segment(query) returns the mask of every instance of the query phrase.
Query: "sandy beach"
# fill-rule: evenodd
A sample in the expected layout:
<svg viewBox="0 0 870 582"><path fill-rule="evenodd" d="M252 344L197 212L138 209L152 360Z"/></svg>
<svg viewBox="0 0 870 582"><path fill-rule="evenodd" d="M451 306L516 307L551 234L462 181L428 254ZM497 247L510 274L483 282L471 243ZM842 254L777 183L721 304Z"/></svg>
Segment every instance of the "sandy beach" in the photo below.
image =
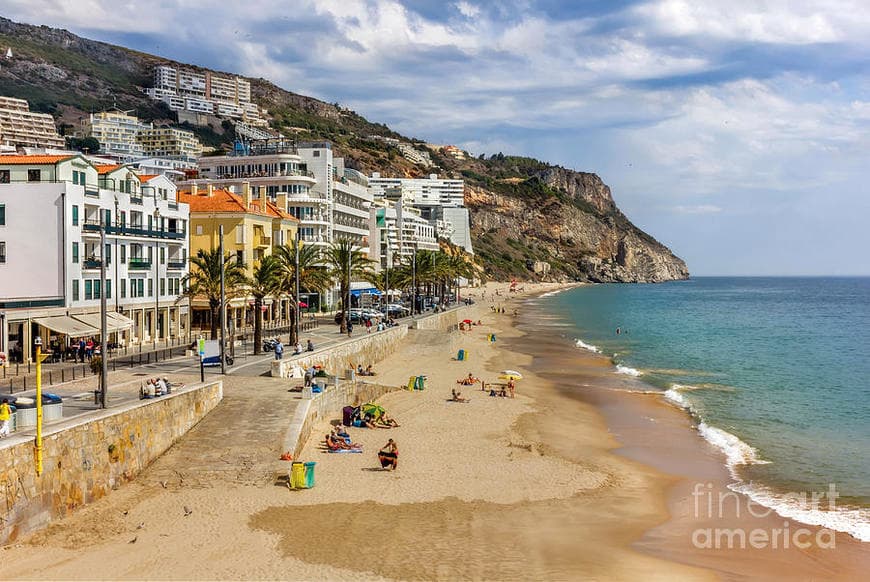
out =
<svg viewBox="0 0 870 582"><path fill-rule="evenodd" d="M840 554L802 554L806 564L789 556L723 553L713 555L690 551L689 540L672 519L688 477L679 464L658 467L655 455L622 441L642 441L645 429L627 420L639 414L666 417L676 456L704 450L685 435L689 421L676 410L635 398L615 412L613 399L596 402L566 394L558 385L558 373L570 374L571 362L542 362L539 355L548 345L514 327L518 297L508 297L506 284L488 284L486 292L471 290L480 324L465 332L413 331L399 352L375 366L377 383L403 386L411 375L427 375L425 391L394 391L378 400L402 425L392 429L348 429L354 441L363 444L364 454L327 454L323 449L323 436L339 418L322 421L305 447L302 460L317 461L316 488L295 492L271 482L216 477L210 481L161 483L156 475L170 474L184 463L169 453L129 485L3 551L3 579L482 579L549 579L692 580L749 576L767 578L833 577L846 580L866 565L866 551L855 545L841 565ZM477 386L457 386L456 380L470 373L491 382L507 367L523 372L515 398L490 397ZM399 444L398 470L381 471L375 453L390 437ZM606 362L588 358L589 383L601 380L609 373ZM468 403L448 402L452 388L460 388ZM737 575L726 562L745 558L747 567ZM264 455L278 445L252 443L252 450ZM556 286L528 285L526 294L543 292ZM459 348L470 351L469 361L455 360ZM722 478L713 468L714 454L710 452L710 479ZM505 305L505 315L490 308ZM497 342L486 341L495 332Z"/></svg>

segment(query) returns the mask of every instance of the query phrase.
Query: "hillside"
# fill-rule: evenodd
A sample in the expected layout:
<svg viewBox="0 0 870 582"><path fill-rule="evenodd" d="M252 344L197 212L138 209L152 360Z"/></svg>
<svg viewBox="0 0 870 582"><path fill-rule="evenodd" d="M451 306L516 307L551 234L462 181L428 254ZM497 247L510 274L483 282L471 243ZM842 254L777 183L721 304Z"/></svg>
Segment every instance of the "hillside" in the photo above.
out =
<svg viewBox="0 0 870 582"><path fill-rule="evenodd" d="M597 175L570 170L528 158L499 155L461 160L430 151L439 173L464 178L467 183L466 204L470 209L474 247L481 265L492 278L512 277L634 282L655 282L689 277L685 264L668 249L633 225L614 203L610 190ZM0 94L28 99L32 109L54 114L63 132L72 133L86 113L116 107L134 110L139 117L151 121L175 122L174 113L160 103L148 99L140 90L150 85L154 66L162 64L200 68L80 37L64 30L21 24L0 17L0 48L13 47L14 59L0 61ZM397 148L368 137L374 135L412 141L345 108L284 90L264 79L251 79L253 100L269 111L273 127L300 140L325 139L332 141L337 154L345 157L349 166L364 172L380 171L384 175L417 177L435 171L414 164L403 158ZM228 123L195 129L204 143L217 146L232 141ZM542 261L550 265L549 274L541 273ZM538 275L531 270L537 260Z"/></svg>

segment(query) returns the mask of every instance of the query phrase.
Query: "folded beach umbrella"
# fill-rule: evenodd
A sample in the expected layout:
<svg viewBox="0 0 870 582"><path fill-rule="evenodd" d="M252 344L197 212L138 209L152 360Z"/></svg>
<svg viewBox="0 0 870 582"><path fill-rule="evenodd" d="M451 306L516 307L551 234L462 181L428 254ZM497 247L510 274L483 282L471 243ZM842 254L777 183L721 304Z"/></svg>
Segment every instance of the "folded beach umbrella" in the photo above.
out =
<svg viewBox="0 0 870 582"><path fill-rule="evenodd" d="M513 370L503 370L499 378L503 379L514 380L520 380L524 378L521 373L517 371Z"/></svg>

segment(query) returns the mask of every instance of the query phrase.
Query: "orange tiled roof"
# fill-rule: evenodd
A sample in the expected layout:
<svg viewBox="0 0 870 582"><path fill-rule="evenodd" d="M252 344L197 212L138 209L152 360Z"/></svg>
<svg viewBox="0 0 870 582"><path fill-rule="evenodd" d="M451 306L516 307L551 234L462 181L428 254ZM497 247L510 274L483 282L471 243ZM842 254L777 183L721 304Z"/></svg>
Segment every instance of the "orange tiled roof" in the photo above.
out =
<svg viewBox="0 0 870 582"><path fill-rule="evenodd" d="M160 175L154 175L142 174L144 175L139 175L140 182L147 182L153 179L158 177Z"/></svg>
<svg viewBox="0 0 870 582"><path fill-rule="evenodd" d="M121 167L121 165L117 164L99 164L94 166L100 175L109 173Z"/></svg>
<svg viewBox="0 0 870 582"><path fill-rule="evenodd" d="M250 209L246 209L244 202L241 196L224 189L215 188L212 196L208 196L205 190L200 189L197 196L193 196L190 191L178 191L178 202L189 204L191 213L202 212L218 212L241 213L245 212L272 218L281 218L295 220L290 214L282 211L272 203L266 202L266 209L262 210L258 200L253 202Z"/></svg>
<svg viewBox="0 0 870 582"><path fill-rule="evenodd" d="M2 155L0 158L0 165L43 165L52 164L75 157L75 155Z"/></svg>

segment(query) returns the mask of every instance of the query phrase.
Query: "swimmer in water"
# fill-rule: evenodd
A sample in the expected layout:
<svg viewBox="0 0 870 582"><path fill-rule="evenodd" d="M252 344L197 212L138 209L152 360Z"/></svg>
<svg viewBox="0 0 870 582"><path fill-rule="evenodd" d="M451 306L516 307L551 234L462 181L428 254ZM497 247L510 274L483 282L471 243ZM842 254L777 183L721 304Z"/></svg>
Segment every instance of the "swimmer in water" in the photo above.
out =
<svg viewBox="0 0 870 582"><path fill-rule="evenodd" d="M616 335L620 335L621 331L621 330L618 326L616 329Z"/></svg>

